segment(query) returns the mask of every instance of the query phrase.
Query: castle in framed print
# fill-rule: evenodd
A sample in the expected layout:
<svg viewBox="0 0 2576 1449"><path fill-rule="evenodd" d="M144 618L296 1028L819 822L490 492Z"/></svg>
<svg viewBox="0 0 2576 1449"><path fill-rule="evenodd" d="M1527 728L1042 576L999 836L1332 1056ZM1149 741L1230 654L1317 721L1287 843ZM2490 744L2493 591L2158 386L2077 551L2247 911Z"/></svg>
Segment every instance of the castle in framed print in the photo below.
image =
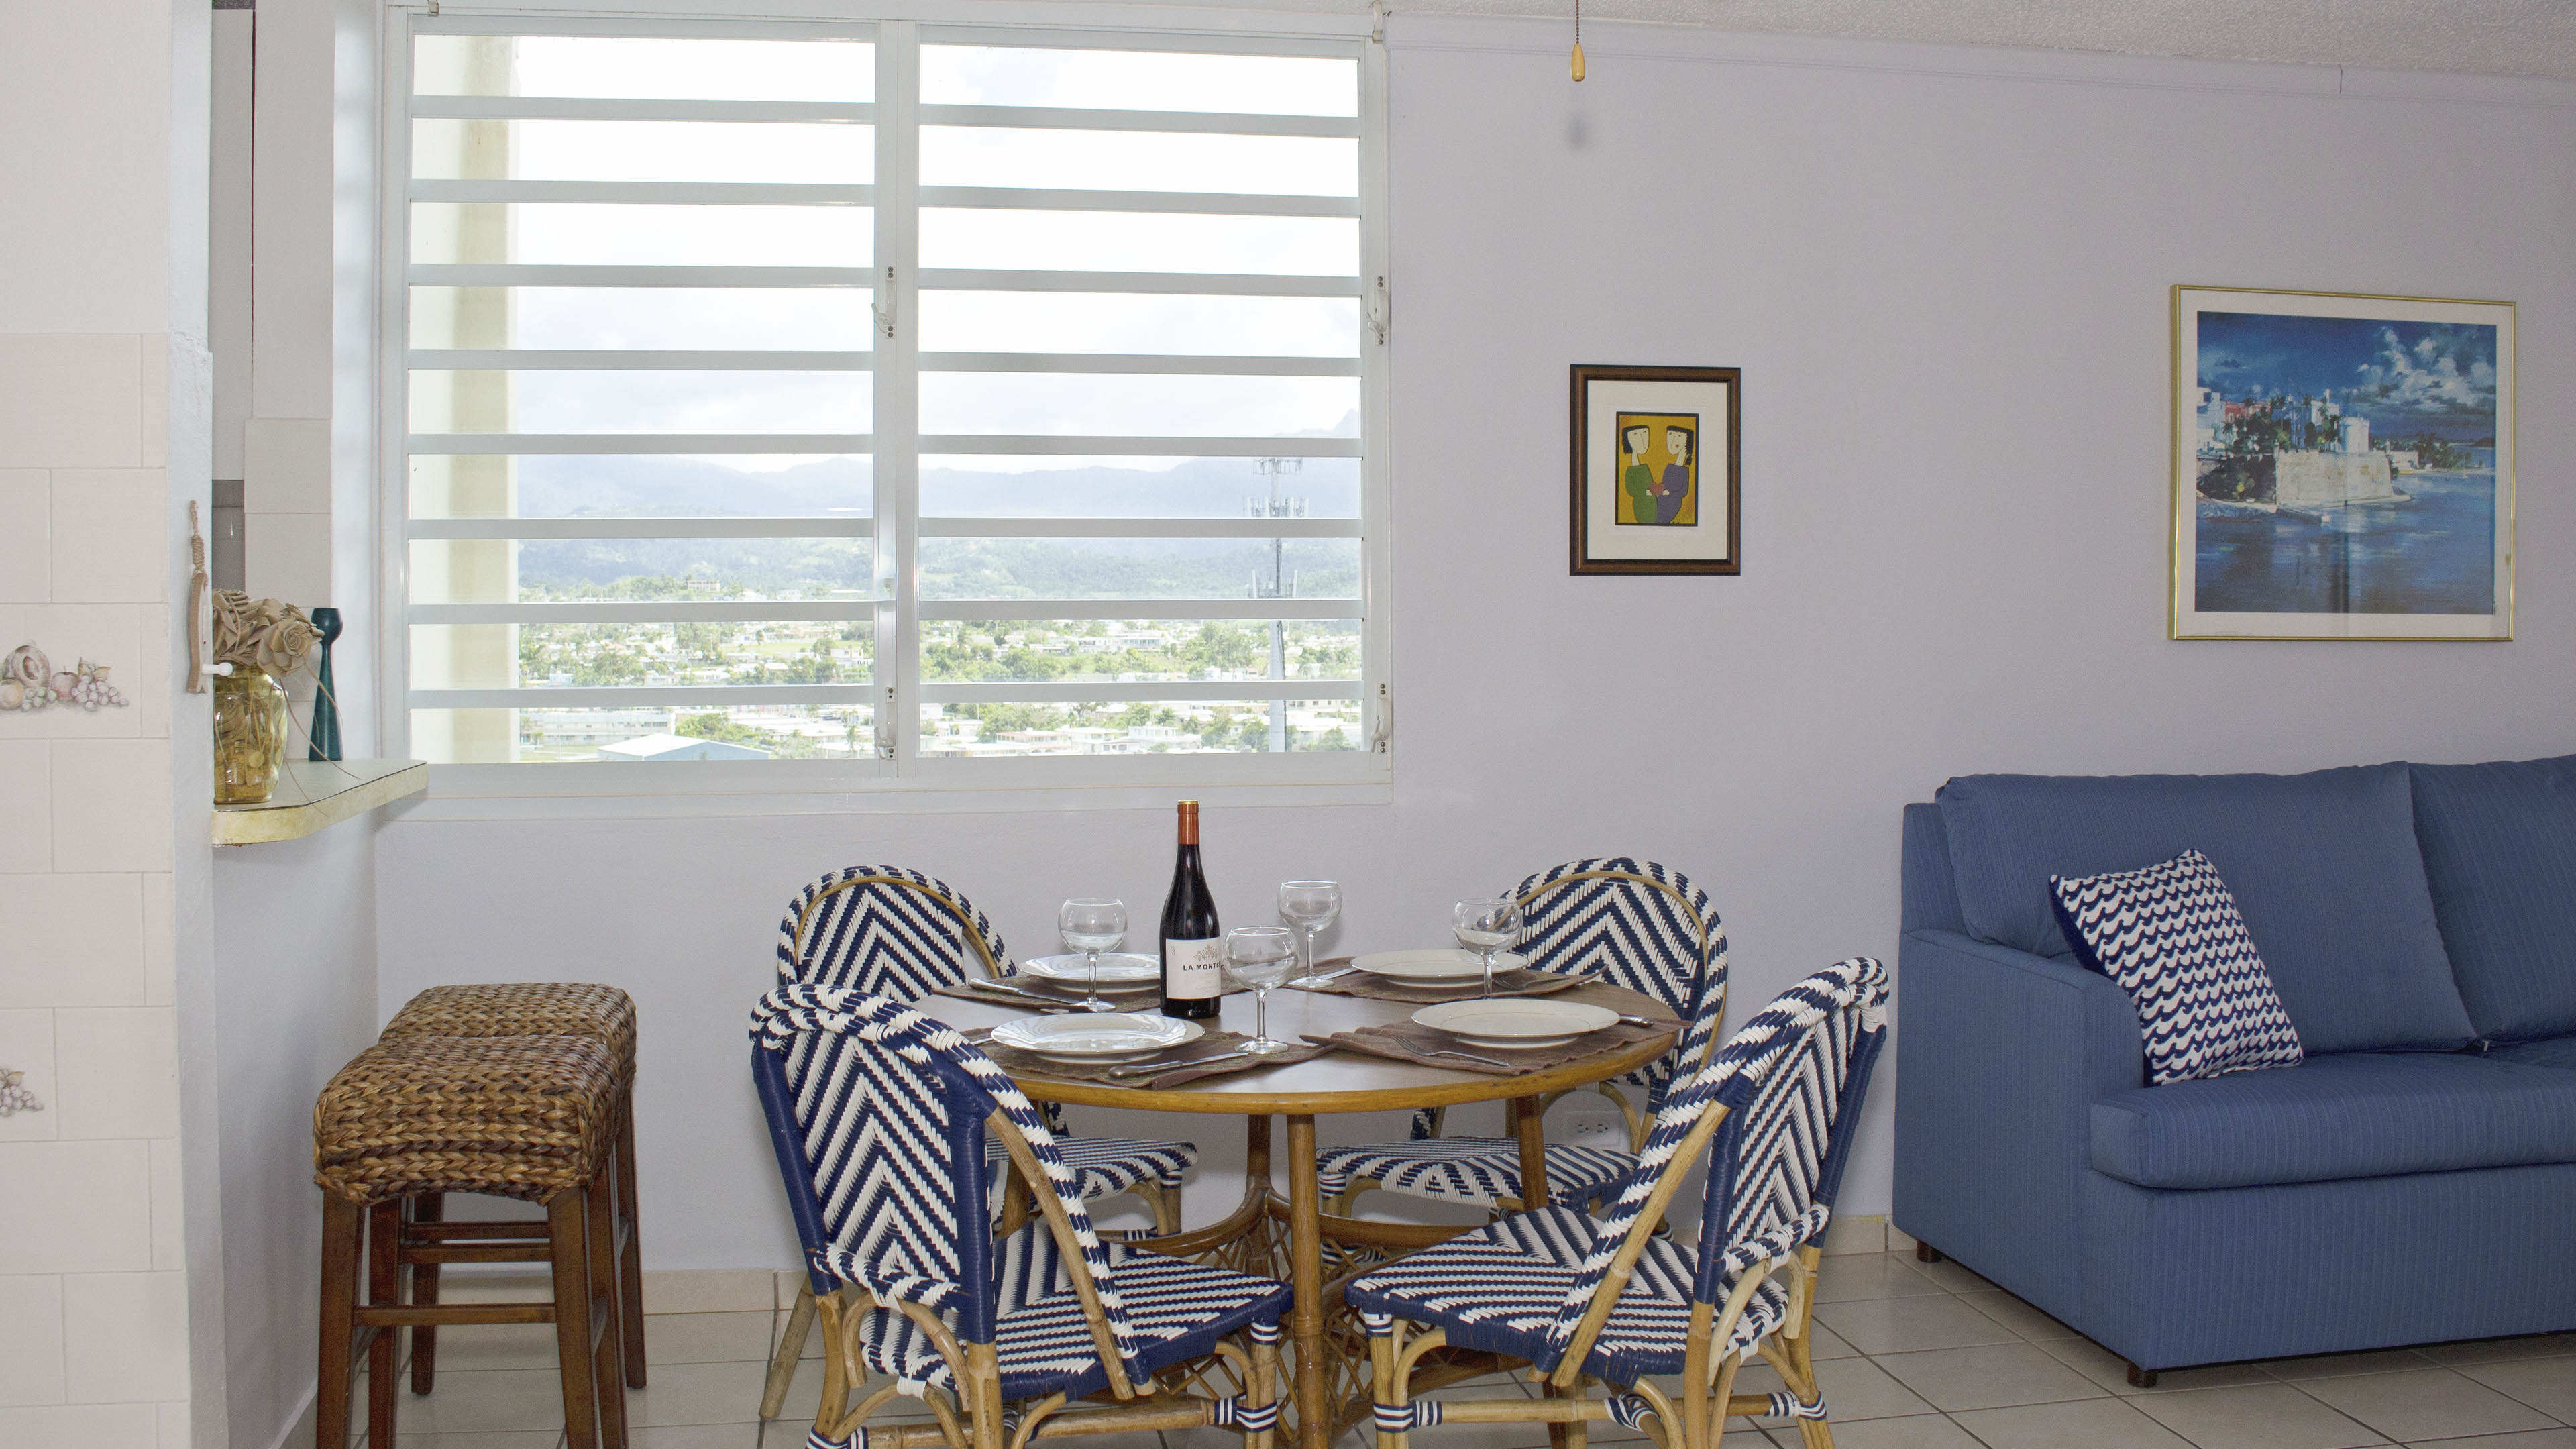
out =
<svg viewBox="0 0 2576 1449"><path fill-rule="evenodd" d="M2512 303L2180 286L2173 288L2172 637L2189 638L2502 640L2512 637L2515 315Z"/></svg>

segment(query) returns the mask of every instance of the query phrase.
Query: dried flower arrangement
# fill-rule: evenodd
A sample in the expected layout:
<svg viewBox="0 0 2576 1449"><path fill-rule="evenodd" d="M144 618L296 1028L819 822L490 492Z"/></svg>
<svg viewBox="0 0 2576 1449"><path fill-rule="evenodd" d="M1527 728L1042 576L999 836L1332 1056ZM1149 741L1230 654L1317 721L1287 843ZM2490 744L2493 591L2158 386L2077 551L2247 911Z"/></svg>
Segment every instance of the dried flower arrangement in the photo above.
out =
<svg viewBox="0 0 2576 1449"><path fill-rule="evenodd" d="M45 1105L33 1092L23 1086L24 1071L0 1068L0 1119L24 1111L43 1111Z"/></svg>
<svg viewBox="0 0 2576 1449"><path fill-rule="evenodd" d="M0 667L0 710L39 711L58 703L77 706L89 713L105 706L123 707L130 702L109 683L110 667L81 658L74 669L55 671L45 653L31 641L10 652Z"/></svg>
<svg viewBox="0 0 2576 1449"><path fill-rule="evenodd" d="M237 591L215 591L213 597L212 643L215 662L241 668L254 668L281 682L301 668L320 641L319 633L300 609L273 599L254 600Z"/></svg>

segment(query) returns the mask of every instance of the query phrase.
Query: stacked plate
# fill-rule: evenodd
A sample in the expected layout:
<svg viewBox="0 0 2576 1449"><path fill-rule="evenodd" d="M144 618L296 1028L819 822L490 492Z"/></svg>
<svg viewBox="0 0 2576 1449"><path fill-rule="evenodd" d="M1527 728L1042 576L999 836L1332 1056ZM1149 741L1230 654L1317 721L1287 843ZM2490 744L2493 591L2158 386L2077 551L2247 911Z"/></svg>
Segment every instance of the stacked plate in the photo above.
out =
<svg viewBox="0 0 2576 1449"><path fill-rule="evenodd" d="M1103 953L1099 958L1098 990L1105 995L1138 993L1160 990L1160 967L1155 957L1131 953ZM1088 957L1080 953L1024 959L1018 964L1021 972L1048 982L1079 989L1089 983Z"/></svg>
<svg viewBox="0 0 2576 1449"><path fill-rule="evenodd" d="M1483 969L1479 954L1456 947L1370 953L1352 958L1351 965L1362 971L1399 980L1431 984L1462 984L1482 981ZM1496 974L1525 966L1525 958L1514 952L1497 952L1493 963Z"/></svg>
<svg viewBox="0 0 2576 1449"><path fill-rule="evenodd" d="M1205 1035L1198 1022L1166 1017L1157 1012L1119 1012L1032 1016L1006 1021L993 1029L990 1041L1058 1061L1100 1063L1133 1060L1194 1041Z"/></svg>
<svg viewBox="0 0 2576 1449"><path fill-rule="evenodd" d="M1558 1046L1618 1021L1618 1013L1601 1006L1542 998L1482 998L1426 1005L1411 1015L1414 1022L1448 1032L1470 1043L1489 1047L1526 1049Z"/></svg>

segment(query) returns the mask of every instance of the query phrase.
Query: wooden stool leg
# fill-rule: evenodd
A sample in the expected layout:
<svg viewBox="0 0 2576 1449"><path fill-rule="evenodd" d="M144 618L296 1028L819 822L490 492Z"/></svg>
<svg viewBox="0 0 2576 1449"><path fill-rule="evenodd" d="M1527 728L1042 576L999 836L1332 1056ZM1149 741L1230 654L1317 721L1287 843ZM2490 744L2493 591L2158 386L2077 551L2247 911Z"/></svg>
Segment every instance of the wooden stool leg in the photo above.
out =
<svg viewBox="0 0 2576 1449"><path fill-rule="evenodd" d="M624 1347L626 1385L638 1389L647 1386L647 1367L640 1264L640 1213L638 1196L632 1088L631 1082L622 1098L618 1141L615 1150L616 1203L624 1221L625 1237L619 1252L617 1278Z"/></svg>
<svg viewBox="0 0 2576 1449"><path fill-rule="evenodd" d="M392 1306L401 1303L401 1269L398 1250L403 1203L396 1200L374 1205L368 1212L368 1301L371 1306ZM375 1327L368 1348L368 1442L391 1445L395 1439L397 1355L397 1330L385 1327Z"/></svg>
<svg viewBox="0 0 2576 1449"><path fill-rule="evenodd" d="M432 1393L435 1368L436 1327L424 1324L411 1328L410 1371L411 1390L416 1396ZM436 1263L414 1263L411 1269L411 1302L420 1306L435 1306L439 1301L440 1265ZM416 1223L434 1223L443 1221L444 1193L422 1193L410 1200L410 1220Z"/></svg>
<svg viewBox="0 0 2576 1449"><path fill-rule="evenodd" d="M598 1430L600 1416L594 1360L593 1307L586 1237L587 1195L578 1190L564 1190L549 1205L549 1238L558 1347L558 1364L565 1415L567 1449L601 1449Z"/></svg>
<svg viewBox="0 0 2576 1449"><path fill-rule="evenodd" d="M326 1191L323 1213L320 1314L316 1401L317 1444L335 1449L348 1443L350 1416L350 1367L354 1346L359 1270L363 1247L364 1210Z"/></svg>
<svg viewBox="0 0 2576 1449"><path fill-rule="evenodd" d="M625 1449L627 1437L625 1384L621 1381L627 1364L616 1258L615 1218L612 1191L613 1174L605 1163L586 1194L589 1204L588 1240L591 1277L599 1313L599 1340L594 1360L602 1420L603 1449Z"/></svg>

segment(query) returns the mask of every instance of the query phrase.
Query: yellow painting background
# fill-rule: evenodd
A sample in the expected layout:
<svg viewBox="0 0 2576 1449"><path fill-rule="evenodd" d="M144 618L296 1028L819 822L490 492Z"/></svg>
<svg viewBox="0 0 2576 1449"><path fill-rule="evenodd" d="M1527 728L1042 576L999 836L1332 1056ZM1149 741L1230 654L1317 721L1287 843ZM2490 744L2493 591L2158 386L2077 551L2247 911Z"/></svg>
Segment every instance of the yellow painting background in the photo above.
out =
<svg viewBox="0 0 2576 1449"><path fill-rule="evenodd" d="M1700 456L1706 441L1698 414L1633 413L1617 412L1614 439L1618 474L1614 517L1617 524L1643 526L1691 526L1697 524L1698 486L1701 475ZM1642 461L1659 480L1665 468L1675 460L1664 435L1666 427L1681 427L1691 435L1690 456L1685 465L1689 487L1680 510L1669 524L1658 524L1654 518L1638 518L1633 497L1627 487L1628 469ZM1639 456L1628 453L1628 430L1641 426L1651 430L1646 451Z"/></svg>

